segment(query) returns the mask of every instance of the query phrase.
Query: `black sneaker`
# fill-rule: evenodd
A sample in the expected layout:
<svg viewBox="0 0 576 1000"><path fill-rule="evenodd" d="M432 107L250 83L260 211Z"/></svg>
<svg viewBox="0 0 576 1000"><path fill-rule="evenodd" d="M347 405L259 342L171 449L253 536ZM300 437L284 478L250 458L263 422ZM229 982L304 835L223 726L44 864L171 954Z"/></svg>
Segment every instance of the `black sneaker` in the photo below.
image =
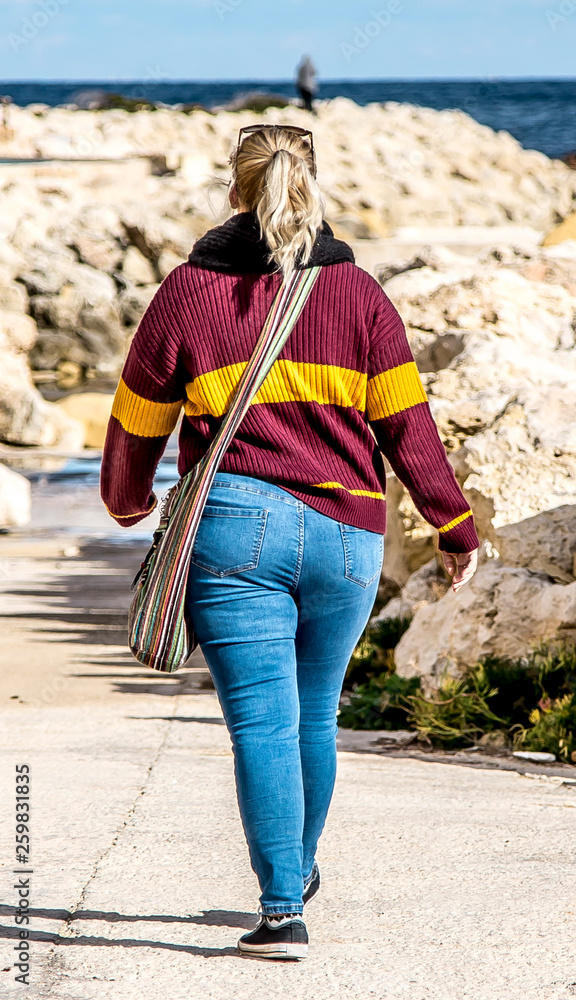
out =
<svg viewBox="0 0 576 1000"><path fill-rule="evenodd" d="M317 893L320 887L320 874L318 866L315 860L312 871L308 879L304 884L303 899L303 904L308 903Z"/></svg>
<svg viewBox="0 0 576 1000"><path fill-rule="evenodd" d="M260 956L265 958L284 959L303 959L307 957L308 951L308 934L302 917L298 914L291 914L278 916L263 914L257 927L252 931L242 936L238 942L238 947L241 952Z"/></svg>

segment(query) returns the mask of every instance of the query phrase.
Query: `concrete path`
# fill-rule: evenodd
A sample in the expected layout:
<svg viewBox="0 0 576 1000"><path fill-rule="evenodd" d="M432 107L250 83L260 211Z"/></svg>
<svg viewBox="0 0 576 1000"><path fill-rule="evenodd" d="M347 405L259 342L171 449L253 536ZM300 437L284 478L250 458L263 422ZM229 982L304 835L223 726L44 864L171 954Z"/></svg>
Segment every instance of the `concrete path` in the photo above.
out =
<svg viewBox="0 0 576 1000"><path fill-rule="evenodd" d="M556 778L532 777L360 753L341 753L336 794L319 856L323 879L322 893L306 912L311 941L310 959L297 965L239 958L234 947L238 935L255 924L257 886L249 865L234 795L232 755L216 698L206 687L202 662L175 677L160 677L134 663L123 647L125 583L140 555L126 547L100 544L79 550L69 538L36 541L36 559L24 542L0 540L2 639L0 646L1 832L0 996L9 1000L177 1000L287 998L291 1000L561 1000L576 995L575 933L576 915L575 842L576 792ZM29 876L14 875L14 770L22 762L31 766L32 852L29 986L14 981L16 880Z"/></svg>

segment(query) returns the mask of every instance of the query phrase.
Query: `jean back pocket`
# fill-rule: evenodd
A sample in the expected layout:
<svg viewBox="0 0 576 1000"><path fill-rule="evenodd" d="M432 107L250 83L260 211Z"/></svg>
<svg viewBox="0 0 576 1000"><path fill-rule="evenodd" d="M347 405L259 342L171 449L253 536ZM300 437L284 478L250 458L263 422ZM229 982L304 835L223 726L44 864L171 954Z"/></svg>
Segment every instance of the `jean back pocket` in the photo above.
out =
<svg viewBox="0 0 576 1000"><path fill-rule="evenodd" d="M340 528L344 550L345 574L346 578L363 587L368 587L381 572L383 557L383 536L379 534L345 524L340 523Z"/></svg>
<svg viewBox="0 0 576 1000"><path fill-rule="evenodd" d="M192 551L191 562L197 566L219 577L223 577L254 569L258 566L266 525L268 511L263 509L223 507L206 505L200 523Z"/></svg>

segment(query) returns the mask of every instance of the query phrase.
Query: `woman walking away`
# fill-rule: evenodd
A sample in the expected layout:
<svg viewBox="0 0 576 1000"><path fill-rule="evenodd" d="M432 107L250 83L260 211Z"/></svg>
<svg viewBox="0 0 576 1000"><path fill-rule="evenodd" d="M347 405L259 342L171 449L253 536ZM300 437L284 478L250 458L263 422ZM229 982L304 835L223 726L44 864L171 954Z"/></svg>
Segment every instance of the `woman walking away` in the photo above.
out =
<svg viewBox="0 0 576 1000"><path fill-rule="evenodd" d="M216 474L194 545L187 593L192 620L216 688L233 744L238 801L253 868L260 884L260 922L239 940L240 951L272 958L305 958L309 946L302 908L317 892L321 881L315 854L331 800L336 770L336 714L346 666L373 608L381 570L385 524L385 456L426 520L436 528L454 591L474 574L478 542L471 511L457 483L432 418L401 319L376 280L355 265L350 247L336 240L324 219L311 132L293 127L265 125L242 129L233 155L230 203L239 212L196 242L188 261L171 272L153 298L135 334L116 394L104 452L102 496L112 516L122 525L135 525L157 505L152 486L155 469L184 406L179 443L179 472L184 475L205 454L251 354L283 277L298 269L320 267L319 275L294 329L244 418Z"/></svg>

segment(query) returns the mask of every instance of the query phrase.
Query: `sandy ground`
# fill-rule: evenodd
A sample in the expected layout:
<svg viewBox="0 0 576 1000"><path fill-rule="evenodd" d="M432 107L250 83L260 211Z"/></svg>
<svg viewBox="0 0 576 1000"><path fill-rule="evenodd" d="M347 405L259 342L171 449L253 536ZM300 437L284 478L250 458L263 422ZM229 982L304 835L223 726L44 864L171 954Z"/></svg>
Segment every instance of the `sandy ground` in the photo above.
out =
<svg viewBox="0 0 576 1000"><path fill-rule="evenodd" d="M94 540L86 546L70 533L0 538L0 675L2 908L0 942L0 995L8 1000L158 1000L205 1000L376 998L400 1000L552 1000L576 996L574 831L576 792L558 777L532 776L342 751L336 793L319 857L323 879L322 891L306 912L312 947L306 963L272 963L237 956L236 937L254 924L258 890L248 860L235 800L230 745L214 693L207 689L203 660L173 677L158 676L135 663L124 648L126 586L144 546ZM14 772L22 762L31 767L32 811L30 986L14 981L16 880L15 867Z"/></svg>

